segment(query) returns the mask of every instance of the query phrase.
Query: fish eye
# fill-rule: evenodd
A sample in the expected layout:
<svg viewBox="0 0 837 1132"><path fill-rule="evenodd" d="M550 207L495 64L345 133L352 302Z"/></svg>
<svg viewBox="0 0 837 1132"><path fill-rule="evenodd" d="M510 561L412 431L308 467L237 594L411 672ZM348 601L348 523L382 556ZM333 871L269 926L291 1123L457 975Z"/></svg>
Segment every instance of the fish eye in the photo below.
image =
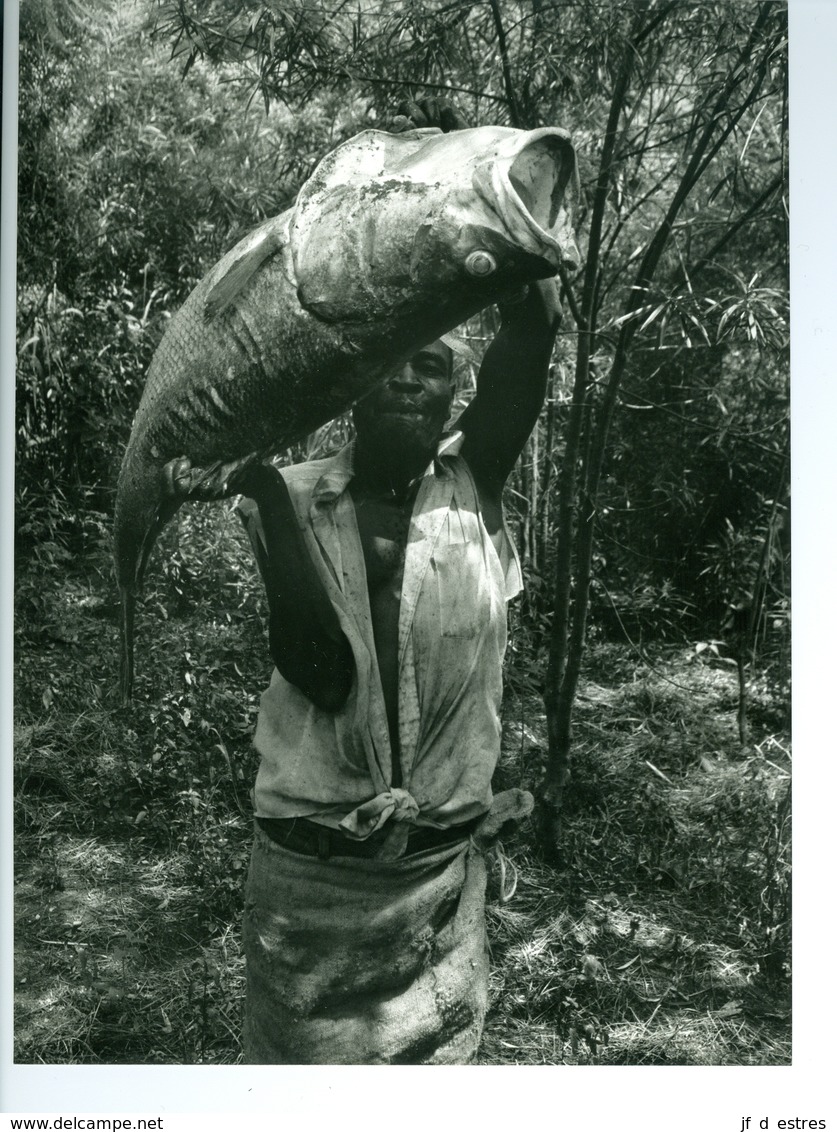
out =
<svg viewBox="0 0 837 1132"><path fill-rule="evenodd" d="M484 250L477 250L470 253L465 260L465 269L471 275L477 277L484 277L494 273L497 269L497 264L496 260L492 254Z"/></svg>

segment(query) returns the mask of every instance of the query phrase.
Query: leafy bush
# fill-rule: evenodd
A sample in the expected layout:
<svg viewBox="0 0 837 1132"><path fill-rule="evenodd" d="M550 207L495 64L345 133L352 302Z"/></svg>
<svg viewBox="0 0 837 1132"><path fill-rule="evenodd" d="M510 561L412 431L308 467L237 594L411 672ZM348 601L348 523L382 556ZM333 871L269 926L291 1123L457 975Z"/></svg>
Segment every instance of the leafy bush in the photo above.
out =
<svg viewBox="0 0 837 1132"><path fill-rule="evenodd" d="M333 116L319 105L300 113L246 111L233 84L224 84L198 63L184 85L162 46L149 43L142 6L82 9L68 0L41 0L25 6L21 26L21 150L19 163L17 481L28 488L53 481L74 492L80 485L99 488L98 505L110 509L117 468L144 383L146 369L170 315L214 262L251 227L287 206L313 163L330 144Z"/></svg>

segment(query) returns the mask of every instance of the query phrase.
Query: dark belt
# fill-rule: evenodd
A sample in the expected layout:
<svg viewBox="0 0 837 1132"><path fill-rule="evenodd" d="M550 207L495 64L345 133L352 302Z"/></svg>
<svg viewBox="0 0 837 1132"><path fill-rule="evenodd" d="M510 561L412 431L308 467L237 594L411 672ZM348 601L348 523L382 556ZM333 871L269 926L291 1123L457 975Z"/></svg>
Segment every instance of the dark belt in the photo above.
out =
<svg viewBox="0 0 837 1132"><path fill-rule="evenodd" d="M326 860L332 856L349 856L367 858L376 858L390 830L389 824L362 840L350 839L339 830L324 826L304 818L282 819L257 817L256 821L259 827L271 840L293 851ZM428 827L414 827L410 831L405 852L409 854L440 847L468 838L481 818L444 829L436 829Z"/></svg>

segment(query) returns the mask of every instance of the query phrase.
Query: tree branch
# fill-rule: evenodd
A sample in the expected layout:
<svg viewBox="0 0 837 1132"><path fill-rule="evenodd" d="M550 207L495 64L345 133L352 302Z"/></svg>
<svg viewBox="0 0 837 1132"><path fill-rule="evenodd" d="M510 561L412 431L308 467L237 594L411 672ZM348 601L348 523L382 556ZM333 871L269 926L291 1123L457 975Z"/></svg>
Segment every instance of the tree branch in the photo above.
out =
<svg viewBox="0 0 837 1132"><path fill-rule="evenodd" d="M769 198L783 186L785 180L784 173L780 173L768 186L745 212L731 225L727 228L723 234L691 270L692 279L709 265L718 253L728 244L738 231L753 219ZM685 280L678 284L678 290L687 284Z"/></svg>
<svg viewBox="0 0 837 1132"><path fill-rule="evenodd" d="M619 124L636 58L636 52L630 46L625 53L611 100L594 196L580 309L573 311L580 330L577 351L571 410L566 435L564 459L559 482L554 613L550 636L548 664L544 701L546 710L549 750L545 784L542 792L539 839L544 852L554 853L562 794L568 775L571 717L569 710L564 710L569 638L572 574L578 464L585 427L587 392L594 332L595 300L604 211L612 176L613 156ZM641 31L645 9L644 3L635 15L631 43Z"/></svg>
<svg viewBox="0 0 837 1132"><path fill-rule="evenodd" d="M512 124L516 128L522 128L521 117L512 78L505 32L502 21L498 0L490 0L490 3L500 50L502 70L506 92L506 99Z"/></svg>
<svg viewBox="0 0 837 1132"><path fill-rule="evenodd" d="M543 799L542 840L556 833L561 794L567 777L571 728L570 718L579 675L589 602L595 522L595 502L603 465L605 446L620 384L627 364L629 347L636 330L635 318L622 323L594 437L588 431L589 456L586 462L576 552L577 571L572 623L568 641L566 635L569 613L569 552L560 545L568 539L568 530L559 525L556 607L550 651L546 704L549 739L549 757ZM628 313L637 311L659 262L681 207L719 146L715 135L722 112L733 90L741 83L755 42L768 19L769 4L763 4L749 38L739 53L737 64L723 85L660 226L642 258L627 305ZM582 310L589 330L579 338L576 390L589 369L591 339L594 332L594 306L603 206L609 175L610 154L603 150L592 222ZM721 144L757 95L767 69L764 59L749 93L727 127L721 131ZM561 503L564 508L572 506L572 499L565 498L564 491L574 487L574 469L563 469ZM607 129L615 131L617 94L624 99L624 89L619 82L614 93ZM577 447L570 453L569 428L566 461L578 459ZM579 425L585 411L582 404L575 415ZM619 77L628 76L627 66Z"/></svg>

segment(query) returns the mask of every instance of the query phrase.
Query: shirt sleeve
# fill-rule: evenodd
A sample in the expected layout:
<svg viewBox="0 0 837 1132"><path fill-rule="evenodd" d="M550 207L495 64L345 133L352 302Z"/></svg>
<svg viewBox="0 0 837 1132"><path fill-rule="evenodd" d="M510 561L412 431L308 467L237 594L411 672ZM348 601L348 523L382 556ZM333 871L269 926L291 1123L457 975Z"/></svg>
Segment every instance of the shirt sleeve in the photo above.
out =
<svg viewBox="0 0 837 1132"><path fill-rule="evenodd" d="M236 505L235 510L241 520L250 541L259 570L264 579L266 573L267 555L265 536L258 507L254 501L243 496Z"/></svg>
<svg viewBox="0 0 837 1132"><path fill-rule="evenodd" d="M521 593L524 587L523 582L522 569L518 553L508 528L505 517L502 519L502 538L499 556L504 578L506 602L510 601Z"/></svg>

